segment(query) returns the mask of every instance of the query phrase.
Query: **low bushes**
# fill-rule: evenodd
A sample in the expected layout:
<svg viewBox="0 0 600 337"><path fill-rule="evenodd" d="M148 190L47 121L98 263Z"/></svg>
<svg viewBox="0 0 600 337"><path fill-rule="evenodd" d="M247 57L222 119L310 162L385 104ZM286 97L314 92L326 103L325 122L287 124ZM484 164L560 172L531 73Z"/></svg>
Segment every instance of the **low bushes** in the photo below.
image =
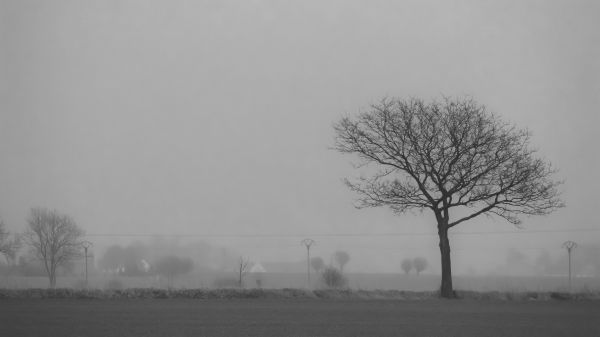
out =
<svg viewBox="0 0 600 337"><path fill-rule="evenodd" d="M62 288L53 289L37 288L32 288L28 289L0 289L0 299L4 299L13 298L18 299L35 298L74 299L80 298L89 299L164 299L169 298L192 299L242 299L265 298L283 299L288 298L316 298L312 292L299 289L275 289L271 290L259 289L170 289L146 288L110 289L84 289Z"/></svg>
<svg viewBox="0 0 600 337"><path fill-rule="evenodd" d="M321 277L322 280L327 287L331 289L339 289L345 287L347 284L347 279L339 269L332 267L326 267L324 271L322 272Z"/></svg>
<svg viewBox="0 0 600 337"><path fill-rule="evenodd" d="M359 300L429 300L439 298L439 292L416 292L392 290L361 290L339 289L308 290L300 289L227 289L168 289L146 288L111 289L83 289L63 288L53 289L31 288L29 289L0 289L0 299L38 299L42 298L61 299L195 299L313 299L334 300L338 299ZM456 291L458 299L503 301L554 300L600 300L600 292L569 293L549 292L488 292Z"/></svg>

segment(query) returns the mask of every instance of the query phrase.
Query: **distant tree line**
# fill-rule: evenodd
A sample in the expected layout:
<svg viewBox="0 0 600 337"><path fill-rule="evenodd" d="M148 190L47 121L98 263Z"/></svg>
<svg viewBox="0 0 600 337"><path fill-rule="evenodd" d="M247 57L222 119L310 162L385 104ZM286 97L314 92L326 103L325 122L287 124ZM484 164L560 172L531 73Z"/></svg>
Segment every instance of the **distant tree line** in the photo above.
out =
<svg viewBox="0 0 600 337"><path fill-rule="evenodd" d="M4 222L0 220L0 253L6 261L8 268L19 271L23 275L35 276L44 275L48 277L49 287L55 288L59 271L71 271L74 266L74 261L85 257L83 253L84 232L71 216L46 208L37 207L31 209L26 220L27 226L22 234L13 234L9 233ZM171 255L160 256L150 263L144 259L146 251L142 245L131 245L127 247L115 245L109 247L99 262L99 266L109 273L116 275L138 276L143 275L159 275L165 277L168 287L172 287L175 277L190 272L193 268L193 263L190 258ZM17 262L17 253L24 246L28 248L28 254L19 257Z"/></svg>
<svg viewBox="0 0 600 337"><path fill-rule="evenodd" d="M402 261L401 266L402 270L408 275L410 271L414 269L417 275L418 275L428 267L428 262L425 258L421 257L417 257L413 259L411 259L407 258Z"/></svg>
<svg viewBox="0 0 600 337"><path fill-rule="evenodd" d="M310 263L312 268L317 274L325 286L329 288L340 288L347 285L347 279L343 272L344 268L350 260L350 255L344 251L336 251L332 256L333 263L329 265L326 265L322 257L312 257Z"/></svg>

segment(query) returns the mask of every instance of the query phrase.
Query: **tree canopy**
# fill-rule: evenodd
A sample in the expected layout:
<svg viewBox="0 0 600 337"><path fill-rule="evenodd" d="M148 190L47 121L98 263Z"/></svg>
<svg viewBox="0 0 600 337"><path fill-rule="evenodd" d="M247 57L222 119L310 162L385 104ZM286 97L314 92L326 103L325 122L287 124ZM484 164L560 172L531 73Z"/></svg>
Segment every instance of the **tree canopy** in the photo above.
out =
<svg viewBox="0 0 600 337"><path fill-rule="evenodd" d="M549 162L535 156L536 150L530 146L530 132L505 122L472 99L445 99L429 103L414 98L409 100L395 99L385 99L354 118L346 117L334 126L336 133L336 149L341 152L358 155L363 165L376 164L379 169L377 173L367 177L361 177L354 181L346 180L347 185L362 196L359 202L358 207L388 206L397 213L402 213L411 208L430 209L449 219L445 224L449 228L482 214L495 214L514 224L520 224L520 215L546 215L562 205L557 188L561 181L550 179L555 171ZM469 214L450 221L448 211L452 208L467 208L473 211Z"/></svg>
<svg viewBox="0 0 600 337"><path fill-rule="evenodd" d="M49 278L50 286L53 288L56 284L56 271L58 267L65 266L72 260L82 255L81 239L84 233L70 216L60 213L55 210L49 210L45 208L32 208L27 222L28 227L23 235L24 241L31 249L33 255L43 262L45 268Z"/></svg>
<svg viewBox="0 0 600 337"><path fill-rule="evenodd" d="M167 279L167 283L169 288L173 286L173 283L175 276L185 274L189 272L193 269L193 262L190 258L186 257L181 257L172 255L168 255L159 258L155 263L155 269L157 273L166 277Z"/></svg>
<svg viewBox="0 0 600 337"><path fill-rule="evenodd" d="M350 255L345 251L336 251L334 254L334 258L339 267L341 272L343 272L345 266L350 260Z"/></svg>
<svg viewBox="0 0 600 337"><path fill-rule="evenodd" d="M416 271L417 275L427 268L428 264L427 260L423 257L415 257L413 261L413 265Z"/></svg>
<svg viewBox="0 0 600 337"><path fill-rule="evenodd" d="M311 267L318 273L325 268L325 264L324 260L320 257L312 257L310 261Z"/></svg>
<svg viewBox="0 0 600 337"><path fill-rule="evenodd" d="M408 275L413 268L413 262L411 259L407 258L401 262L401 267L404 272Z"/></svg>

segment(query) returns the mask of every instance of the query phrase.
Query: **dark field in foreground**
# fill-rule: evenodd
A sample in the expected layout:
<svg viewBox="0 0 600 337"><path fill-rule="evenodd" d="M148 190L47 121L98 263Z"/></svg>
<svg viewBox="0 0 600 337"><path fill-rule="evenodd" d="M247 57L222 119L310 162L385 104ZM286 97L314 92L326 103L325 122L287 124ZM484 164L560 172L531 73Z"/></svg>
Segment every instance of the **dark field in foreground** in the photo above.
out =
<svg viewBox="0 0 600 337"><path fill-rule="evenodd" d="M5 299L0 301L0 336L432 336L600 336L600 303L596 301L516 301L434 300L410 301L371 300L251 299L219 300L158 299L141 300Z"/></svg>

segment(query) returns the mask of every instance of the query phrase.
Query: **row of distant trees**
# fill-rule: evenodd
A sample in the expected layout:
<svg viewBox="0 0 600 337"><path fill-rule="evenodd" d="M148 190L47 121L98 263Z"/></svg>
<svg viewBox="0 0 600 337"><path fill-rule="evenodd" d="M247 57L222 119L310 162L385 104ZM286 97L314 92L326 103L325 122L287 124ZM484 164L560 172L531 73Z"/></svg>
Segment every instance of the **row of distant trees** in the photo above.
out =
<svg viewBox="0 0 600 337"><path fill-rule="evenodd" d="M50 287L55 288L59 268L68 268L73 261L85 257L83 252L84 232L76 223L72 217L54 210L38 207L30 210L27 220L27 226L23 233L9 233L4 222L0 221L0 253L5 259L9 266L15 266L18 253L22 248L28 248L29 258L20 260L21 264L27 264L30 259L39 264L48 278ZM146 266L138 266L142 259L133 247L123 248L115 244L109 248L101 261L103 269L116 273L127 273L131 275L152 274L161 275L166 278L168 286L172 287L175 277L189 272L193 269L193 262L190 258L171 255L162 256Z"/></svg>
<svg viewBox="0 0 600 337"><path fill-rule="evenodd" d="M350 256L347 252L343 251L336 251L332 256L332 260L334 261L335 265L342 273L345 266L350 260ZM322 257L313 257L310 262L311 266L317 274L321 272L327 267Z"/></svg>
<svg viewBox="0 0 600 337"><path fill-rule="evenodd" d="M27 227L23 233L17 234L8 232L4 223L0 221L0 252L5 258L9 266L16 264L17 252L24 246L28 247L31 259L40 263L49 280L50 287L55 288L58 268L67 267L75 260L85 257L83 253L84 232L76 223L72 217L54 210L43 208L32 208L27 219ZM190 272L193 268L193 262L190 258L171 255L159 257L150 264L144 258L143 247L114 245L109 247L99 262L99 266L106 272L118 275L145 275L156 274L165 276L169 287L173 285L175 277ZM331 256L336 265L326 266L321 257L313 258L310 263L317 273L321 273L322 279L327 286L338 287L346 283L343 274L344 267L350 260L350 255L344 251L337 251ZM244 279L250 265L249 260L240 257L237 269L238 286L242 287Z"/></svg>
<svg viewBox="0 0 600 337"><path fill-rule="evenodd" d="M428 261L423 257L417 257L413 259L407 258L402 261L401 266L402 269L407 275L414 269L417 275L418 275L428 267Z"/></svg>
<svg viewBox="0 0 600 337"><path fill-rule="evenodd" d="M191 258L179 256L175 254L160 255L153 259L149 258L148 248L141 244L132 244L125 247L118 245L110 245L98 262L99 268L106 273L115 275L134 276L161 275L165 277L169 286L172 286L175 277L188 273L193 270L194 264Z"/></svg>
<svg viewBox="0 0 600 337"><path fill-rule="evenodd" d="M343 275L344 268L350 260L350 256L346 251L335 251L332 257L332 264L326 265L322 257L313 257L310 261L311 266L315 272L319 275L321 280L327 287L334 288L339 288L345 286L347 283L347 278Z"/></svg>

